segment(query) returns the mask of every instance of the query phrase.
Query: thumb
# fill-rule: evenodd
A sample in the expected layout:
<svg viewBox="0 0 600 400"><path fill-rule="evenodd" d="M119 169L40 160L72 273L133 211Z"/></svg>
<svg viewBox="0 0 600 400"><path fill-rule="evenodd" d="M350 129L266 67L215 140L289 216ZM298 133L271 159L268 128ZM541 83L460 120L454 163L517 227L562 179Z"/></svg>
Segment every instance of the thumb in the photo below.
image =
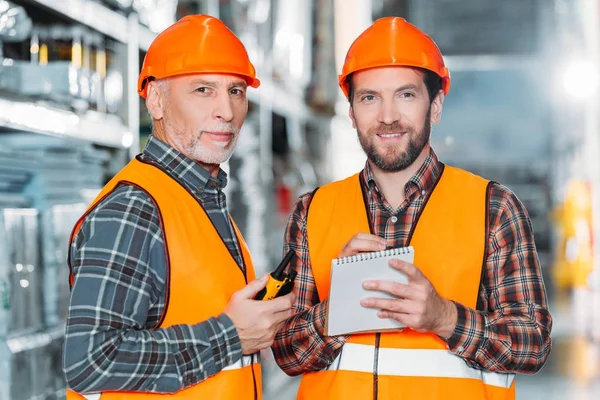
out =
<svg viewBox="0 0 600 400"><path fill-rule="evenodd" d="M259 278L252 281L239 291L238 292L239 297L247 299L251 299L255 297L257 293L265 287L267 282L268 282L268 278L269 274L265 274Z"/></svg>

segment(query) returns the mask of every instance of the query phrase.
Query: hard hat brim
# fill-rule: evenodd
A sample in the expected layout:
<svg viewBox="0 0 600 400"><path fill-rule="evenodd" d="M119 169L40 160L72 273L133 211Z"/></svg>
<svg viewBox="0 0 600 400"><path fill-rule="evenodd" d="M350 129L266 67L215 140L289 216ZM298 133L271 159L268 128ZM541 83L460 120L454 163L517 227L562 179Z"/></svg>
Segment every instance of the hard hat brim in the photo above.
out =
<svg viewBox="0 0 600 400"><path fill-rule="evenodd" d="M147 94L147 89L149 81L153 79L162 79L179 76L188 75L216 74L223 75L230 75L237 76L243 78L247 82L248 86L254 88L258 88L261 84L261 82L258 78L254 78L250 76L241 74L239 72L221 71L216 72L210 71L201 71L193 70L188 72L184 71L179 71L176 73L168 74L164 74L160 76L140 76L138 87L138 93L142 98L146 98Z"/></svg>

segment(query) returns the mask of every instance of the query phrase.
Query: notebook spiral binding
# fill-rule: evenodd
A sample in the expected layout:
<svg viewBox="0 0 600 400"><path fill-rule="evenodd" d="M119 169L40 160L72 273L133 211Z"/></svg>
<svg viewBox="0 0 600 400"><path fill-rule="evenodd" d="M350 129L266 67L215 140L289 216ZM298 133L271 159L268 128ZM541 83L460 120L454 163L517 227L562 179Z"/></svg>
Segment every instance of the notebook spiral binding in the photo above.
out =
<svg viewBox="0 0 600 400"><path fill-rule="evenodd" d="M361 253L353 256L344 257L336 259L334 261L336 265L342 264L346 264L385 257L403 255L412 253L414 250L412 246L407 247L397 248L375 252Z"/></svg>

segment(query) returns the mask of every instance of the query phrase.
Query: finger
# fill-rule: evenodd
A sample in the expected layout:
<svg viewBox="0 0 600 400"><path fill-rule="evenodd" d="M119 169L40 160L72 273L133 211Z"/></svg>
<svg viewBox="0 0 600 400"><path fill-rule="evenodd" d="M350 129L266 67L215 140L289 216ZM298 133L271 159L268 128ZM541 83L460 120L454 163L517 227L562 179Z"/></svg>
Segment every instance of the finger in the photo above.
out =
<svg viewBox="0 0 600 400"><path fill-rule="evenodd" d="M295 293L293 292L291 292L286 295L279 297L282 299L287 299L289 303L289 309L293 309L296 302L297 297Z"/></svg>
<svg viewBox="0 0 600 400"><path fill-rule="evenodd" d="M296 292L291 292L284 296L283 297L289 298L292 305L295 304L297 297L295 293Z"/></svg>
<svg viewBox="0 0 600 400"><path fill-rule="evenodd" d="M287 318L290 318L298 314L294 308L290 308L292 309L288 309L274 313L275 315L286 314L289 315ZM285 317L282 315L282 319L283 318Z"/></svg>
<svg viewBox="0 0 600 400"><path fill-rule="evenodd" d="M409 321L412 321L412 317L410 314L390 311L388 310L380 310L378 313L378 317L383 319L386 318L395 320L406 326L410 327L413 325L410 325Z"/></svg>
<svg viewBox="0 0 600 400"><path fill-rule="evenodd" d="M359 239L370 240L375 241L387 246L387 240L383 238L380 237L380 236L369 233L359 232L361 233L356 234L353 238Z"/></svg>
<svg viewBox="0 0 600 400"><path fill-rule="evenodd" d="M285 320L281 322L275 324L274 327L275 336L278 336L276 335L283 329L285 325L287 320Z"/></svg>
<svg viewBox="0 0 600 400"><path fill-rule="evenodd" d="M371 298L366 298L361 300L361 303L364 307L377 309L385 311L389 311L407 314L410 314L412 309L415 309L410 301L393 299Z"/></svg>
<svg viewBox="0 0 600 400"><path fill-rule="evenodd" d="M258 292L262 290L265 287L268 280L268 273L259 278L252 281L243 288L235 294L241 298L248 299L254 298Z"/></svg>
<svg viewBox="0 0 600 400"><path fill-rule="evenodd" d="M273 325L277 325L282 324L286 321L291 318L295 315L294 311L290 309L287 310L279 312L273 314ZM278 330L281 328L280 326Z"/></svg>
<svg viewBox="0 0 600 400"><path fill-rule="evenodd" d="M292 309L295 299L295 295L292 293L287 294L287 295L280 297L264 302L267 306L266 312L276 313Z"/></svg>
<svg viewBox="0 0 600 400"><path fill-rule="evenodd" d="M392 259L389 264L393 268L404 274L408 277L410 282L417 281L422 281L423 279L428 280L416 266L412 264L399 259Z"/></svg>
<svg viewBox="0 0 600 400"><path fill-rule="evenodd" d="M342 251L341 256L350 256L355 255L361 252L372 252L385 250L386 246L380 242L368 239L354 239L346 245Z"/></svg>
<svg viewBox="0 0 600 400"><path fill-rule="evenodd" d="M412 298L414 295L414 290L408 285L401 283L389 281L377 280L368 280L363 283L363 287L368 290L378 291L388 293L396 297L403 298Z"/></svg>

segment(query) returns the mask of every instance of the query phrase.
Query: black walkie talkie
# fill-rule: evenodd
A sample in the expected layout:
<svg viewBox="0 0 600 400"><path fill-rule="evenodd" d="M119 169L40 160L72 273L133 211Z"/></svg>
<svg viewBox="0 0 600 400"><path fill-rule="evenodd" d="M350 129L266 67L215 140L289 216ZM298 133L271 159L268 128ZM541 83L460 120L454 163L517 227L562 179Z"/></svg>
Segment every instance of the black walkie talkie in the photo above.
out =
<svg viewBox="0 0 600 400"><path fill-rule="evenodd" d="M295 251L290 250L283 259L275 271L270 274L269 279L265 287L255 296L255 300L271 300L278 297L283 296L291 292L293 288L296 275L296 271L292 271L288 274L284 273L287 267L295 255Z"/></svg>

